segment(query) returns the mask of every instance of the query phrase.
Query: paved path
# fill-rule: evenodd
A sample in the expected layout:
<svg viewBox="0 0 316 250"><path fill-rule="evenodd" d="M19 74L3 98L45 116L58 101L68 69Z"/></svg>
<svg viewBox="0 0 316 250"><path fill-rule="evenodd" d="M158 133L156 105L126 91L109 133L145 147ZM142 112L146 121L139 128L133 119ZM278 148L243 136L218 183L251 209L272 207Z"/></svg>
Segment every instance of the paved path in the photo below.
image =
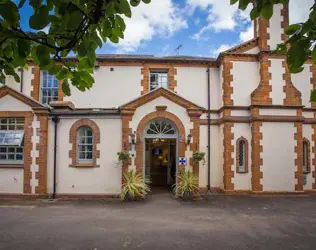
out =
<svg viewBox="0 0 316 250"><path fill-rule="evenodd" d="M305 249L316 249L316 196L294 197L264 197L234 196L212 196L207 199L196 202L184 203L173 199L170 194L160 194L152 195L146 202L130 203L121 203L117 201L61 201L52 203L44 202L8 202L0 201L0 249L39 249L43 250L58 249L200 249Z"/></svg>

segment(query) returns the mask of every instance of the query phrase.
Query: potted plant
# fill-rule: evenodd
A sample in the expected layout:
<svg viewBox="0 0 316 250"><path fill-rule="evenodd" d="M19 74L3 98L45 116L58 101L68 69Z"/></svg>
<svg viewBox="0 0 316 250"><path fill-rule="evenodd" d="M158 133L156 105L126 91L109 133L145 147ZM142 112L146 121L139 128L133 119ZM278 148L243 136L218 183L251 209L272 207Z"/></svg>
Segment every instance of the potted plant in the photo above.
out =
<svg viewBox="0 0 316 250"><path fill-rule="evenodd" d="M122 162L127 162L129 160L130 156L129 152L123 151L119 152L117 152L118 157L118 161L124 163Z"/></svg>
<svg viewBox="0 0 316 250"><path fill-rule="evenodd" d="M150 192L149 181L143 179L143 175L140 173L136 173L136 171L132 170L125 172L124 174L124 181L122 187L121 195L121 199L127 201L134 201L144 199L146 195Z"/></svg>
<svg viewBox="0 0 316 250"><path fill-rule="evenodd" d="M192 155L193 161L194 163L198 163L203 160L204 162L205 160L205 153L203 152L202 152L197 151L193 152L193 157Z"/></svg>
<svg viewBox="0 0 316 250"><path fill-rule="evenodd" d="M181 171L179 178L178 185L174 184L173 189L174 193L179 195L184 201L188 201L193 200L194 194L198 193L199 189L198 178L190 171L185 170Z"/></svg>

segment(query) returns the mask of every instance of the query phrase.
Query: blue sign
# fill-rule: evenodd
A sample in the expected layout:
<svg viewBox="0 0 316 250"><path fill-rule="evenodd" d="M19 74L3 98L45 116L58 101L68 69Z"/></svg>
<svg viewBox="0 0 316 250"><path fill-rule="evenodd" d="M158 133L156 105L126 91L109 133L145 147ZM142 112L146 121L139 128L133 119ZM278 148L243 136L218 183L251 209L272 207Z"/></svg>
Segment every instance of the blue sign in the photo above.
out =
<svg viewBox="0 0 316 250"><path fill-rule="evenodd" d="M181 165L185 166L187 163L187 162L186 158L182 157L179 157L179 165Z"/></svg>

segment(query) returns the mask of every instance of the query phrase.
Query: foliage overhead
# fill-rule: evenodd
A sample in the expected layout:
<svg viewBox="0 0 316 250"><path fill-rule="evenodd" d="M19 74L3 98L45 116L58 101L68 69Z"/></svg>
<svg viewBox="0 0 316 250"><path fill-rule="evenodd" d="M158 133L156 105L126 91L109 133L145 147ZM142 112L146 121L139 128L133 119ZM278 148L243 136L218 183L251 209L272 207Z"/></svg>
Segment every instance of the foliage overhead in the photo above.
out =
<svg viewBox="0 0 316 250"><path fill-rule="evenodd" d="M27 67L27 61L31 60L42 69L47 70L50 74L55 75L58 80L63 80L63 91L66 95L70 95L70 91L69 82L80 90L83 91L91 88L94 82L92 75L96 60L96 48L100 47L109 40L113 43L118 43L120 39L124 39L124 32L126 27L124 18L130 18L132 15L131 7L136 7L142 2L148 4L152 0L27 0L0 0L0 83L5 81L5 75L10 75L14 76L15 80L19 82L19 76L15 71L16 68L23 67ZM28 4L33 8L33 13L29 19L29 28L23 29L21 25L21 17L19 11L23 6ZM66 60L65 57L73 55L75 60Z"/></svg>
<svg viewBox="0 0 316 250"><path fill-rule="evenodd" d="M303 71L304 67L304 63L311 57L314 63L316 63L316 17L316 1L310 9L310 13L305 22L292 24L287 27L285 31L286 35L288 35L288 39L282 44L279 44L276 50L274 53L281 55L286 54L287 63L291 73L298 73ZM255 0L255 4L252 9L250 15L252 21L260 16L268 20L272 17L273 13L273 6L280 3L283 4L289 4L289 0ZM248 6L254 0L231 0L231 4L236 4L238 1L238 6L240 10L245 10ZM314 90L311 95L311 101L316 101L316 90Z"/></svg>

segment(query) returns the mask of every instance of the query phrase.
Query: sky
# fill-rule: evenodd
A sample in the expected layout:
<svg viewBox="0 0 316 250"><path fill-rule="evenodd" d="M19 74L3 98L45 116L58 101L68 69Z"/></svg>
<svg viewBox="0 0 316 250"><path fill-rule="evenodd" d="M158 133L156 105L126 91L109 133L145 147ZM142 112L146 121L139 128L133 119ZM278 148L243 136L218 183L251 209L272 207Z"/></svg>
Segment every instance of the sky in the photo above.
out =
<svg viewBox="0 0 316 250"><path fill-rule="evenodd" d="M103 54L141 54L161 56L176 55L200 56L215 57L221 52L241 43L249 40L253 38L253 30L252 23L249 18L250 8L243 12L238 10L236 5L230 6L230 0L153 0L149 5L142 3L137 7L132 8L132 19L126 18L126 28L124 40L120 40L119 44L106 43L96 53ZM290 23L301 22L307 17L314 0L290 0ZM28 6L21 11L22 20L26 20L32 13L32 9ZM181 46L177 53L176 47Z"/></svg>

